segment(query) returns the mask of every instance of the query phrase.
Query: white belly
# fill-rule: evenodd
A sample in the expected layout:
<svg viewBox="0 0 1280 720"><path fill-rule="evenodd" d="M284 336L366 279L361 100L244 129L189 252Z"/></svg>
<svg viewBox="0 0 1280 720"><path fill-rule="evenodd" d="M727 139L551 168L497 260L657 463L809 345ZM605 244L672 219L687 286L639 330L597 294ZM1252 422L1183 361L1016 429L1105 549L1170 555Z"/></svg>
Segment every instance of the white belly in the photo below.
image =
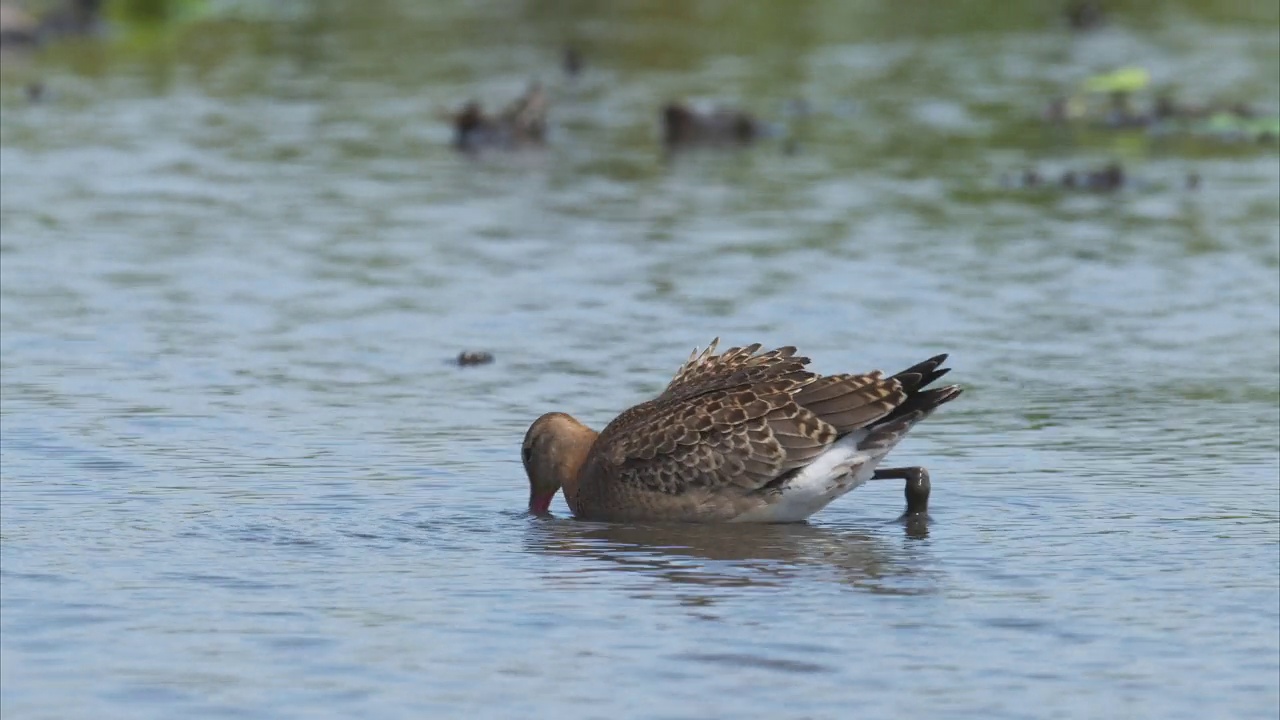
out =
<svg viewBox="0 0 1280 720"><path fill-rule="evenodd" d="M862 485L873 476L876 467L886 454L883 450L874 454L859 450L857 446L866 436L866 431L859 431L842 438L802 469L781 488L780 495L769 505L745 513L733 518L732 522L786 523L803 521L822 509L835 499Z"/></svg>

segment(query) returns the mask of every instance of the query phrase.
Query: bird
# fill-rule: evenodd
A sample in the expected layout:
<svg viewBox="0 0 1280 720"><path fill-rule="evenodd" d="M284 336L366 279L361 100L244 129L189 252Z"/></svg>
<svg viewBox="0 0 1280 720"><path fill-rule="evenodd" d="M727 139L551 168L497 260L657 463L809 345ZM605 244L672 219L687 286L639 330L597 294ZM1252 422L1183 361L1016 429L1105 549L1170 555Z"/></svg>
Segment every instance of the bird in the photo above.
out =
<svg viewBox="0 0 1280 720"><path fill-rule="evenodd" d="M663 145L669 149L699 146L738 146L748 144L764 134L762 124L750 114L736 109L718 108L708 112L698 112L685 103L671 102L662 107L661 117L663 128Z"/></svg>
<svg viewBox="0 0 1280 720"><path fill-rule="evenodd" d="M506 107L497 116L486 114L478 102L470 101L459 111L445 116L454 126L454 146L467 153L487 148L500 148L511 149L541 145L545 143L547 114L549 102L546 93L540 84L536 82L530 85L525 93Z"/></svg>
<svg viewBox="0 0 1280 720"><path fill-rule="evenodd" d="M575 518L609 522L787 523L802 522L848 492L873 479L905 479L906 518L927 517L930 478L925 467L878 468L882 461L916 424L962 393L961 386L927 387L950 370L941 366L949 355L939 354L887 378L881 371L823 376L805 369L810 362L792 345L762 352L760 343L730 348L717 355L718 337L702 350L695 349L660 395L622 413L598 433L564 412L547 412L532 423L522 443L522 461L530 485L529 512L543 516L561 488Z"/></svg>

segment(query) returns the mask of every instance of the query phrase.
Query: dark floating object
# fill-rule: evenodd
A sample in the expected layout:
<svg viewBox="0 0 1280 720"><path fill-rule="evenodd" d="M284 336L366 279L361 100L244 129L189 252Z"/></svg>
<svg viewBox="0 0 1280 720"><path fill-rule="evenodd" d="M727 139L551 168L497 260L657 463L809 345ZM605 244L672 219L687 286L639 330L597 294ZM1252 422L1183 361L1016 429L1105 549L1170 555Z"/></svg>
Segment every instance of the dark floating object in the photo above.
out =
<svg viewBox="0 0 1280 720"><path fill-rule="evenodd" d="M460 150L470 152L486 149L513 149L532 146L542 146L545 142L548 100L545 92L539 83L532 83L527 91L496 116L486 115L477 101L470 101L459 111L449 116L455 131L453 145Z"/></svg>
<svg viewBox="0 0 1280 720"><path fill-rule="evenodd" d="M61 6L42 19L42 29L46 35L60 37L87 35L97 32L101 24L102 0L67 0Z"/></svg>
<svg viewBox="0 0 1280 720"><path fill-rule="evenodd" d="M1105 192L1117 191L1126 185L1126 174L1120 163L1112 162L1101 168L1080 173L1073 171L1068 171L1062 176L1061 183L1063 187Z"/></svg>
<svg viewBox="0 0 1280 720"><path fill-rule="evenodd" d="M1020 177L1011 181L1007 177L1004 184L1024 189L1037 189L1041 188L1101 192L1113 192L1124 188L1129 181L1122 165L1117 162L1112 162L1097 169L1083 171L1069 170L1065 171L1056 179L1047 176L1033 168L1024 170Z"/></svg>
<svg viewBox="0 0 1280 720"><path fill-rule="evenodd" d="M47 41L66 37L90 35L97 32L101 25L102 0L66 0L51 7L46 3L47 11L37 18L27 13L15 4L0 2L0 48L33 48Z"/></svg>
<svg viewBox="0 0 1280 720"><path fill-rule="evenodd" d="M580 52L575 46L568 46L564 49L562 63L564 71L569 77L577 77L581 72L583 68L583 60Z"/></svg>
<svg viewBox="0 0 1280 720"><path fill-rule="evenodd" d="M1095 30L1105 24L1105 13L1101 3L1091 0L1074 0L1067 4L1063 11L1068 24L1072 30L1081 31Z"/></svg>
<svg viewBox="0 0 1280 720"><path fill-rule="evenodd" d="M764 134L763 125L749 113L734 109L718 108L702 114L682 102L670 102L662 108L663 143L669 149L703 146L742 146L750 143Z"/></svg>
<svg viewBox="0 0 1280 720"><path fill-rule="evenodd" d="M1066 170L1055 178L1034 168L1025 169L1019 176L1011 177L1007 175L1001 180L1004 186L1027 190L1036 189L1078 191L1104 193L1118 191L1128 187L1149 187L1149 185L1129 176L1121 164L1114 161L1100 167L1085 171ZM1201 177L1198 172L1193 171L1186 174L1183 179L1183 187L1190 191L1198 190L1201 184Z"/></svg>
<svg viewBox="0 0 1280 720"><path fill-rule="evenodd" d="M1109 94L1109 106L1102 120L1102 124L1111 129L1144 128L1150 126L1159 116L1155 113L1144 113L1132 107L1130 93L1121 91L1116 91Z"/></svg>
<svg viewBox="0 0 1280 720"><path fill-rule="evenodd" d="M493 362L494 358L491 353L482 351L461 351L456 359L457 365L464 367L488 364Z"/></svg>
<svg viewBox="0 0 1280 720"><path fill-rule="evenodd" d="M32 47L38 44L40 32L39 23L31 16L17 6L6 3L0 3L0 47L8 48L23 47Z"/></svg>
<svg viewBox="0 0 1280 720"><path fill-rule="evenodd" d="M28 102L35 104L40 102L46 98L46 87L42 81L36 81L27 84L24 89Z"/></svg>

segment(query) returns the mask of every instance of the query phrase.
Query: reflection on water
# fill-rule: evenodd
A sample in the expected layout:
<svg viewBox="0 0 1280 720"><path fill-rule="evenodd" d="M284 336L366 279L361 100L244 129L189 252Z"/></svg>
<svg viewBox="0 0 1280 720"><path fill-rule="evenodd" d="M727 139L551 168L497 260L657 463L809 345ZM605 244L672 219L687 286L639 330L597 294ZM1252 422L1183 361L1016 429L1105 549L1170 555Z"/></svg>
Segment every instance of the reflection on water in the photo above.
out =
<svg viewBox="0 0 1280 720"><path fill-rule="evenodd" d="M850 586L873 592L910 595L928 591L929 576L912 563L920 558L886 547L880 537L801 524L756 525L636 524L604 524L547 518L530 523L525 543L527 550L541 554L582 556L606 561L613 569L661 578L673 583L729 587L749 585L770 586L823 575Z"/></svg>

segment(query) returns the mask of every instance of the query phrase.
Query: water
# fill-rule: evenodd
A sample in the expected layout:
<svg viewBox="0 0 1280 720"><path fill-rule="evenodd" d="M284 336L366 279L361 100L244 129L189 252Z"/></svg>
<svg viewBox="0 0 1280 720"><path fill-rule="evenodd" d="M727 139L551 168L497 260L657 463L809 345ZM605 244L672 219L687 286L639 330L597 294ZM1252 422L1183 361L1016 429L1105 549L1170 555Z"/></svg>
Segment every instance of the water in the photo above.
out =
<svg viewBox="0 0 1280 720"><path fill-rule="evenodd" d="M5 719L116 717L1073 717L1276 717L1280 702L1280 168L1274 148L1099 133L1064 136L1034 122L1041 103L1084 75L1136 61L1188 99L1250 99L1270 113L1280 104L1278 19L1228 2L1131 9L1098 34L1072 37L1055 20L1056 8L975 2L923 19L912 8L833 2L739 12L705 3L682 10L620 5L598 14L546 5L287 4L245 15L231 6L159 40L62 45L33 59L5 58L0 151L0 468L0 675ZM862 487L802 526L746 528L611 526L573 521L559 499L554 520L528 519L518 445L530 420L557 408L596 426L661 389L691 348L718 335L727 343L798 344L819 371L896 370L943 350L968 392L918 429L893 457L933 471L933 521L923 538L891 522L902 507L898 483ZM453 153L437 114L475 96L492 106L515 96L533 74L553 89L552 142L548 150L470 160ZM797 149L775 138L748 152L663 158L657 150L656 108L669 96L737 100L775 123ZM1001 174L1095 166L1117 156L1139 183L1114 195L1003 188ZM573 83L558 75L557 54L567 40L582 46L588 71ZM449 362L463 348L492 351L495 364L462 369ZM44 80L50 99L30 105L21 84Z"/></svg>

